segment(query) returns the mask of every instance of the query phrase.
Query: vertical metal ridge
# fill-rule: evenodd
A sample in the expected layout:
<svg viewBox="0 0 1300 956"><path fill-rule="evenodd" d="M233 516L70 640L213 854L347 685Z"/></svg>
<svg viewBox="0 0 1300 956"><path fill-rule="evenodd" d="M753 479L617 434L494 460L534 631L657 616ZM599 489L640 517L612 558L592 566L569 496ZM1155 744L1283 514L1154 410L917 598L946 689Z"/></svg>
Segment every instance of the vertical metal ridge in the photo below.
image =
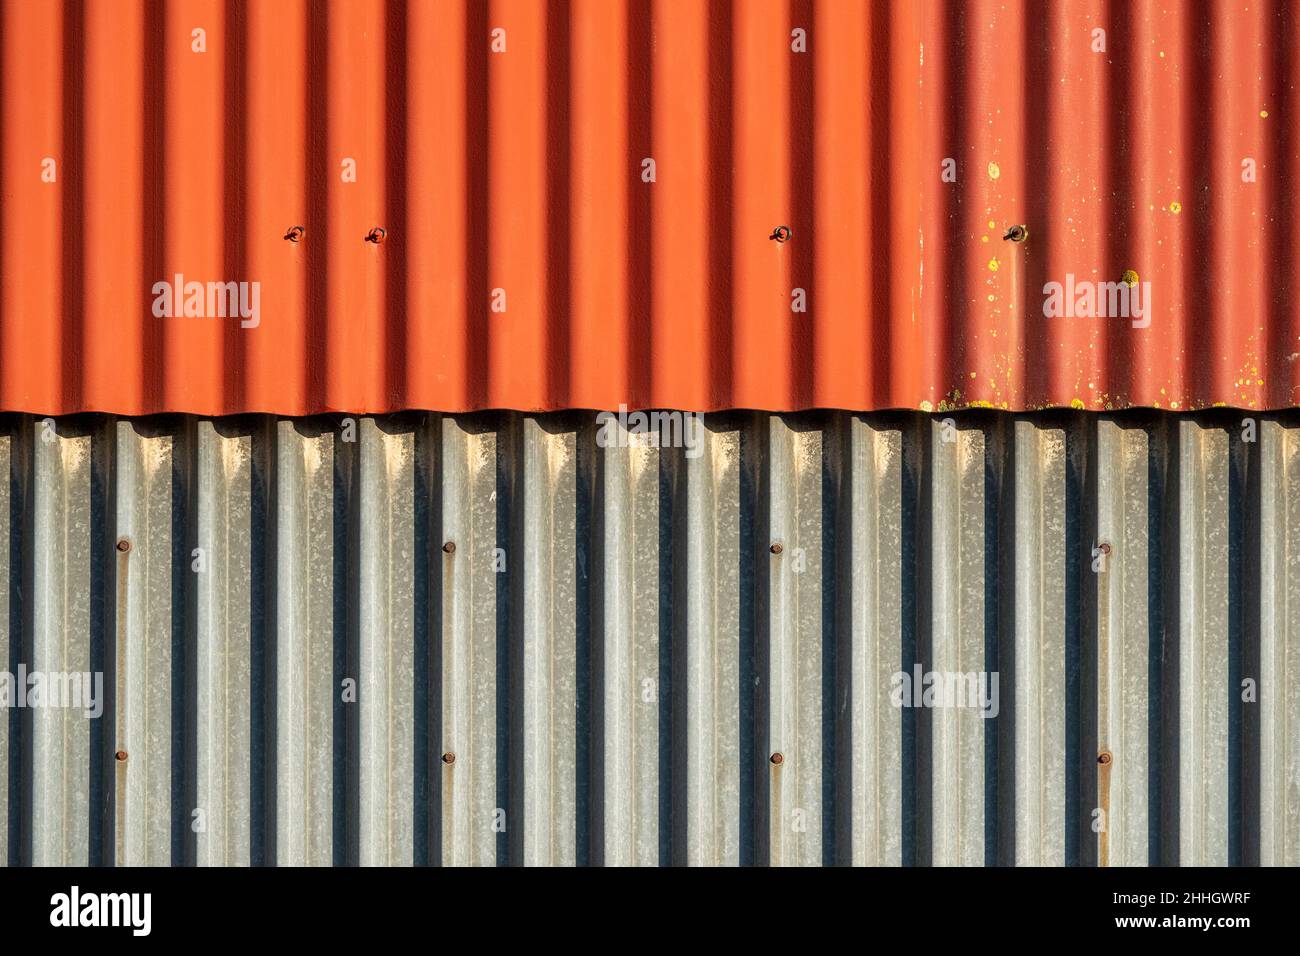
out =
<svg viewBox="0 0 1300 956"><path fill-rule="evenodd" d="M1179 755L1180 865L1221 866L1228 865L1229 689L1229 594L1228 433L1222 429L1204 427L1191 419L1178 422L1179 484Z"/></svg>
<svg viewBox="0 0 1300 956"><path fill-rule="evenodd" d="M1258 696L1260 711L1260 861L1263 866L1300 866L1300 429L1265 418L1258 437L1261 443L1260 666Z"/></svg>
<svg viewBox="0 0 1300 956"><path fill-rule="evenodd" d="M1065 666L1066 560L1066 436L1063 430L1044 427L1020 418L1014 422L1015 598L1015 672L1007 675L1015 693L1015 864L1057 867L1065 863L1066 805L1066 670Z"/></svg>
<svg viewBox="0 0 1300 956"><path fill-rule="evenodd" d="M159 866L172 862L172 771L183 755L173 752L173 701L180 688L174 688L172 535L173 531L172 476L177 443L173 434L152 434L130 421L118 421L115 430L116 532L119 540L111 555L116 569L113 600L116 624L115 699L116 731L111 743L126 758L115 760L113 773L117 781L115 863L120 866L139 865Z"/></svg>
<svg viewBox="0 0 1300 956"><path fill-rule="evenodd" d="M578 820L577 785L577 623L576 614L577 563L576 508L577 435L573 431L548 429L533 416L522 418L522 459L520 463L523 500L522 604L517 609L522 616L523 695L523 831L525 865L573 865L576 861Z"/></svg>
<svg viewBox="0 0 1300 956"><path fill-rule="evenodd" d="M252 521L252 436L226 433L213 420L197 421L197 523L194 547L186 554L198 604L196 617L197 805L205 824L196 834L199 865L250 865L253 831L252 772L252 638L250 597Z"/></svg>
<svg viewBox="0 0 1300 956"><path fill-rule="evenodd" d="M605 865L654 865L660 862L661 828L668 808L660 805L659 769L661 765L660 698L666 692L660 667L659 524L659 459L663 453L615 418L610 418L600 452L601 478L597 495L602 521L598 567L603 585L601 597L601 630L598 637L603 651L603 845Z"/></svg>
<svg viewBox="0 0 1300 956"><path fill-rule="evenodd" d="M334 780L334 705L344 691L334 683L333 553L343 543L334 541L333 517L335 434L325 429L307 430L286 419L274 423L276 493L276 709L276 860L279 865L320 866L334 862L334 791L343 782Z"/></svg>
<svg viewBox="0 0 1300 956"><path fill-rule="evenodd" d="M794 428L780 415L767 417L767 448L769 533L768 670L768 749L772 755L761 772L769 775L769 865L820 865L823 861L823 818L835 809L826 805L822 782L833 769L825 764L824 739L834 732L825 719L824 655L833 655L833 642L823 641L829 622L823 622L822 588L833 569L823 566L823 457L827 433L819 428Z"/></svg>
<svg viewBox="0 0 1300 956"><path fill-rule="evenodd" d="M985 668L984 629L984 600L985 546L984 515L986 434L978 427L957 428L947 420L934 419L929 422L931 433L932 528L931 563L932 608L930 669L941 675L982 674ZM930 715L932 730L931 772L932 776L933 858L934 865L977 865L984 862L985 787L984 721L977 708L937 706ZM913 697L924 690L913 681Z"/></svg>
<svg viewBox="0 0 1300 956"><path fill-rule="evenodd" d="M718 430L706 420L703 456L686 460L686 581L682 583L686 608L685 616L686 786L685 861L692 866L736 865L740 862L741 740L739 721L739 695L749 690L740 688L740 520L740 431Z"/></svg>
<svg viewBox="0 0 1300 956"><path fill-rule="evenodd" d="M1148 606L1151 599L1148 571L1148 460L1151 453L1151 434L1106 417L1097 420L1097 537L1092 556L1097 593L1097 794L1103 828L1098 835L1099 864L1122 867L1148 864L1150 806L1148 797L1149 747L1148 724Z"/></svg>
<svg viewBox="0 0 1300 956"><path fill-rule="evenodd" d="M509 821L503 790L505 782L499 743L509 733L502 660L507 651L498 640L506 625L498 614L512 557L505 549L499 549L496 464L501 436L496 430L476 428L469 422L446 416L441 423L442 544L453 549L440 551L442 598L442 715L441 762L434 770L441 795L443 865L499 865L508 862L507 841Z"/></svg>
<svg viewBox="0 0 1300 956"><path fill-rule="evenodd" d="M42 543L33 549L33 630L31 670L45 672L91 672L91 564L94 559L91 524L93 433L71 426L35 421L31 427L36 480L34 491L34 539ZM33 760L32 801L32 860L35 865L86 866L90 861L90 726L78 710L41 706L32 708Z"/></svg>
<svg viewBox="0 0 1300 956"><path fill-rule="evenodd" d="M889 703L893 675L902 668L902 561L903 431L855 415L850 421L851 501L851 623L850 660L839 664L850 668L851 719L848 745L851 749L851 858L853 865L899 865L902 861L902 712Z"/></svg>
<svg viewBox="0 0 1300 956"><path fill-rule="evenodd" d="M9 595L21 587L20 569L12 566L11 556L15 543L12 516L15 510L13 494L15 458L14 435L0 423L0 670L12 674L15 652L22 636L15 633L11 623L11 611L14 605ZM17 755L14 731L17 725L17 711L7 706L0 714L0 865L7 865L17 858L11 839L11 813L18 806L11 802L11 790L15 776L12 761ZM9 694L17 690L11 685Z"/></svg>
<svg viewBox="0 0 1300 956"><path fill-rule="evenodd" d="M359 422L360 478L358 507L360 524L359 575L359 669L356 675L359 712L360 809L359 844L361 865L411 865L414 856L415 772L413 687L414 683L414 621L412 568L414 561L414 477L415 435L407 428L365 417Z"/></svg>

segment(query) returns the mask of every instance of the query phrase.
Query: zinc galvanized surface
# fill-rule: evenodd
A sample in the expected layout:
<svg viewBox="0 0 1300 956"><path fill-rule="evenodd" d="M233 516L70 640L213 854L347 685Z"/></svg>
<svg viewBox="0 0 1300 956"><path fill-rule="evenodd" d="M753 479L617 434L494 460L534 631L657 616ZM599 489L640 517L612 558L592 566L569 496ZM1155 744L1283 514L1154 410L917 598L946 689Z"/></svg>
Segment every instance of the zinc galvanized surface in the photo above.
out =
<svg viewBox="0 0 1300 956"><path fill-rule="evenodd" d="M0 411L206 414L646 407L799 409L1114 408L1294 407L1300 399L1300 205L1300 17L1292 0L897 0L4 0L0 5ZM1123 317L1045 316L1047 284L1118 283L1129 269L1150 286L1144 328ZM155 311L157 284L257 283L261 304L249 324L176 301L168 318Z"/></svg>
<svg viewBox="0 0 1300 956"><path fill-rule="evenodd" d="M0 857L11 864L882 865L1300 864L1300 420L1226 412L1186 414L709 415L694 445L661 449L620 428L608 448L591 413L308 419L4 419L0 424L0 660L9 670L104 670L107 706L100 720L56 708L9 708L0 718ZM970 708L899 709L890 701L894 673L927 670L999 674L999 715L987 720Z"/></svg>

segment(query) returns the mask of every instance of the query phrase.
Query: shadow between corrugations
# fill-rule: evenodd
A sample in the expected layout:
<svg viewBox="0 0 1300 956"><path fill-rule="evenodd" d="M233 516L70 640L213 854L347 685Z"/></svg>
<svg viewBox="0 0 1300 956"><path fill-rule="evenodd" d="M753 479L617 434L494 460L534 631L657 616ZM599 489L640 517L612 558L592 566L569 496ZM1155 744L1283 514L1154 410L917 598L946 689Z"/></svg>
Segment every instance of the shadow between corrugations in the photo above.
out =
<svg viewBox="0 0 1300 956"><path fill-rule="evenodd" d="M410 566L410 603L389 633L410 636L411 770L383 797L404 821L390 859L418 864L614 863L1014 864L1019 859L1096 866L1101 854L1095 811L1107 802L1098 768L1107 716L1098 713L1098 638L1107 583L1098 570L1100 426L1145 436L1144 460L1126 460L1124 496L1142 484L1144 527L1125 531L1146 542L1146 665L1145 863L1180 863L1180 578L1182 522L1195 502L1179 484L1200 451L1188 424L1226 436L1227 537L1227 591L1227 864L1260 863L1260 719L1238 688L1260 674L1260 444L1247 421L1300 427L1300 413L1216 409L1191 413L1043 411L714 413L704 416L708 436L731 436L734 444L654 449L653 494L637 505L654 511L653 662L652 732L629 757L610 736L609 597L615 587L608 459L593 412L322 416L294 421L254 415L222 419L0 416L0 467L8 473L0 513L7 597L1 653L11 673L36 667L35 603L62 585L89 588L89 616L61 619L62 639L105 675L107 709L89 728L89 819L70 822L69 861L111 866L124 853L117 667L126 597L117 545L125 491L117 485L117 457L130 437L166 439L171 503L167 639L169 728L149 741L169 767L169 840L145 839L147 862L190 866L198 861L198 573L191 570L205 498L199 429L248 442L247 581L247 620L232 623L249 641L246 775L247 844L208 851L209 862L283 863L276 776L280 733L277 614L282 555L277 446L289 436L330 437L330 627L309 639L329 642L333 689L359 677L362 635L360 555L374 547ZM982 723L982 824L957 834L955 856L936 858L938 794L948 792L931 708L897 709L897 751L878 772L896 781L897 804L871 810L898 827L873 843L854 828L868 795L853 787L861 752L852 717L856 694L885 695L889 688L854 686L852 657L862 641L882 639L855 621L854 569L864 529L854 522L855 469L896 467L863 451L863 429L898 435L897 501L866 501L896 526L898 553L876 555L898 569L897 600L882 603L899 673L934 669L937 637L980 628L983 670L1001 675L1000 713ZM495 546L510 556L489 600L495 628L493 799L506 825L471 853L450 844L448 761L457 744L445 738L445 578L455 562L444 546L443 454L455 434L496 436L493 474ZM1017 495L1017 474L1062 505L1059 553L1034 565L1059 575L1061 680L1065 785L1041 831L1060 837L1036 849L1019 833L1018 769L1017 668L1018 537L1043 515L1021 512L1040 497ZM820 660L815 678L797 678L796 694L820 726L778 733L800 772L816 775L813 823L792 840L776 814L781 780L773 755L773 501L817 531L810 601L799 605L796 647ZM333 693L329 741L329 847L306 851L306 862L354 866L363 856L360 708ZM701 782L688 780L693 723L690 645L713 640L731 697L719 700L711 731L720 735L717 792L711 833L690 829ZM31 710L10 708L5 716L5 855L10 866L33 863L38 791ZM526 723L525 635L544 635L572 676L572 707L540 743ZM399 437L410 457L385 457L368 482L410 470L389 540L371 540L361 522L362 468L383 435ZM636 806L639 843L606 825L615 776L611 752L653 771L652 806ZM37 514L61 521L68 546L89 551L88 581L36 581ZM953 620L936 603L935 585L952 558L935 550L938 533L976 548L979 584ZM535 621L528 575L569 583L547 621ZM551 759L552 807L541 817L525 813L538 759ZM712 634L692 633L686 610L692 593L711 586ZM774 475L772 445L780 427L809 455ZM939 493L961 512L958 528L935 527ZM693 566L702 539L733 568ZM936 467L949 452L957 486L936 487ZM1045 433L1064 441L1055 459L1030 440ZM521 562L529 553L572 565L539 570ZM69 443L89 440L89 457L71 457ZM572 526L539 518L572 513ZM549 819L546 834L524 823Z"/></svg>

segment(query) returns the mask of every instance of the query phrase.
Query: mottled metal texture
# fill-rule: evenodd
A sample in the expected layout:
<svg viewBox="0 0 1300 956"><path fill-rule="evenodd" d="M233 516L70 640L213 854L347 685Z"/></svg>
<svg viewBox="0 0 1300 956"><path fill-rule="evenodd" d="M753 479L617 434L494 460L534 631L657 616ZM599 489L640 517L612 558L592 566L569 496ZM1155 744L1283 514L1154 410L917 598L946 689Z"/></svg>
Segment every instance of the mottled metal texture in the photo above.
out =
<svg viewBox="0 0 1300 956"><path fill-rule="evenodd" d="M99 720L72 709L12 707L0 713L0 858L11 864L882 865L1300 864L1300 419L1293 414L1057 412L1015 416L975 410L952 414L712 414L684 447L666 447L587 413L286 419L0 418L0 661L9 671L104 671L106 700ZM975 707L896 707L896 675L925 671L998 674L998 715L986 720Z"/></svg>
<svg viewBox="0 0 1300 956"><path fill-rule="evenodd" d="M1003 409L1288 408L1300 403L1300 15L1293 0L256 0L0 0L0 411L36 413L198 414L590 409L611 408L930 410L985 405ZM184 283L259 283L257 316L231 317ZM1143 316L1119 316L1120 280L1132 272L1144 297ZM980 613L954 578L936 596L959 615ZM941 530L954 547L968 548L959 507ZM1066 315L1045 315L1048 284L1057 283ZM955 661L969 650L949 634L937 652ZM154 284L175 284L179 296L167 311ZM382 567L365 578L383 588Z"/></svg>

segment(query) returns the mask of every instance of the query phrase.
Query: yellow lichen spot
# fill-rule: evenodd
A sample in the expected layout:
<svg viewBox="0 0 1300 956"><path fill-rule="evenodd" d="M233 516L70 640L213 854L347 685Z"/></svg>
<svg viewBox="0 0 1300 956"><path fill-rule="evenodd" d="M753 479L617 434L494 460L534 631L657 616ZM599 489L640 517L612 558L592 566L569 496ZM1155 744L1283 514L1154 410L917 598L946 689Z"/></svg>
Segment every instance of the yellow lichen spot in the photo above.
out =
<svg viewBox="0 0 1300 956"><path fill-rule="evenodd" d="M970 407L981 408L994 408L995 406L990 402L986 400L974 400L970 402Z"/></svg>
<svg viewBox="0 0 1300 956"><path fill-rule="evenodd" d="M1165 58L1165 52L1163 51L1159 51L1159 57L1161 58Z"/></svg>
<svg viewBox="0 0 1300 956"><path fill-rule="evenodd" d="M989 261L988 265L988 269L993 272L997 272L1000 267L999 260L995 257Z"/></svg>
<svg viewBox="0 0 1300 956"><path fill-rule="evenodd" d="M1085 408L1085 404L1082 400L1078 398L1073 398L1070 404L1070 407L1077 410L1081 410Z"/></svg>
<svg viewBox="0 0 1300 956"><path fill-rule="evenodd" d="M1174 201L1169 204L1169 211L1174 214L1179 214L1182 208L1181 203L1177 201Z"/></svg>
<svg viewBox="0 0 1300 956"><path fill-rule="evenodd" d="M1131 269L1125 269L1121 277L1121 281L1125 284L1131 287L1136 286L1139 280L1138 273Z"/></svg>
<svg viewBox="0 0 1300 956"><path fill-rule="evenodd" d="M987 301L991 302L995 301L995 297L992 293L987 296Z"/></svg>
<svg viewBox="0 0 1300 956"><path fill-rule="evenodd" d="M987 167L988 175L991 180L997 180L1000 176L1000 166L995 162L990 162Z"/></svg>
<svg viewBox="0 0 1300 956"><path fill-rule="evenodd" d="M1257 379L1256 384L1260 386L1264 385L1264 380L1262 379Z"/></svg>
<svg viewBox="0 0 1300 956"><path fill-rule="evenodd" d="M1262 118L1268 118L1268 110L1260 110L1259 115Z"/></svg>
<svg viewBox="0 0 1300 956"><path fill-rule="evenodd" d="M933 412L933 406L931 402L924 400L920 402L920 410L924 412Z"/></svg>
<svg viewBox="0 0 1300 956"><path fill-rule="evenodd" d="M969 377L973 379L976 378L977 373L975 371L971 371L970 373L969 371Z"/></svg>
<svg viewBox="0 0 1300 956"><path fill-rule="evenodd" d="M1173 409L1177 409L1180 403L1177 401L1171 401L1170 406Z"/></svg>
<svg viewBox="0 0 1300 956"><path fill-rule="evenodd" d="M985 235L981 237L981 241L985 243L989 242L989 236Z"/></svg>
<svg viewBox="0 0 1300 956"><path fill-rule="evenodd" d="M995 220L989 220L986 226L990 229L996 228Z"/></svg>

